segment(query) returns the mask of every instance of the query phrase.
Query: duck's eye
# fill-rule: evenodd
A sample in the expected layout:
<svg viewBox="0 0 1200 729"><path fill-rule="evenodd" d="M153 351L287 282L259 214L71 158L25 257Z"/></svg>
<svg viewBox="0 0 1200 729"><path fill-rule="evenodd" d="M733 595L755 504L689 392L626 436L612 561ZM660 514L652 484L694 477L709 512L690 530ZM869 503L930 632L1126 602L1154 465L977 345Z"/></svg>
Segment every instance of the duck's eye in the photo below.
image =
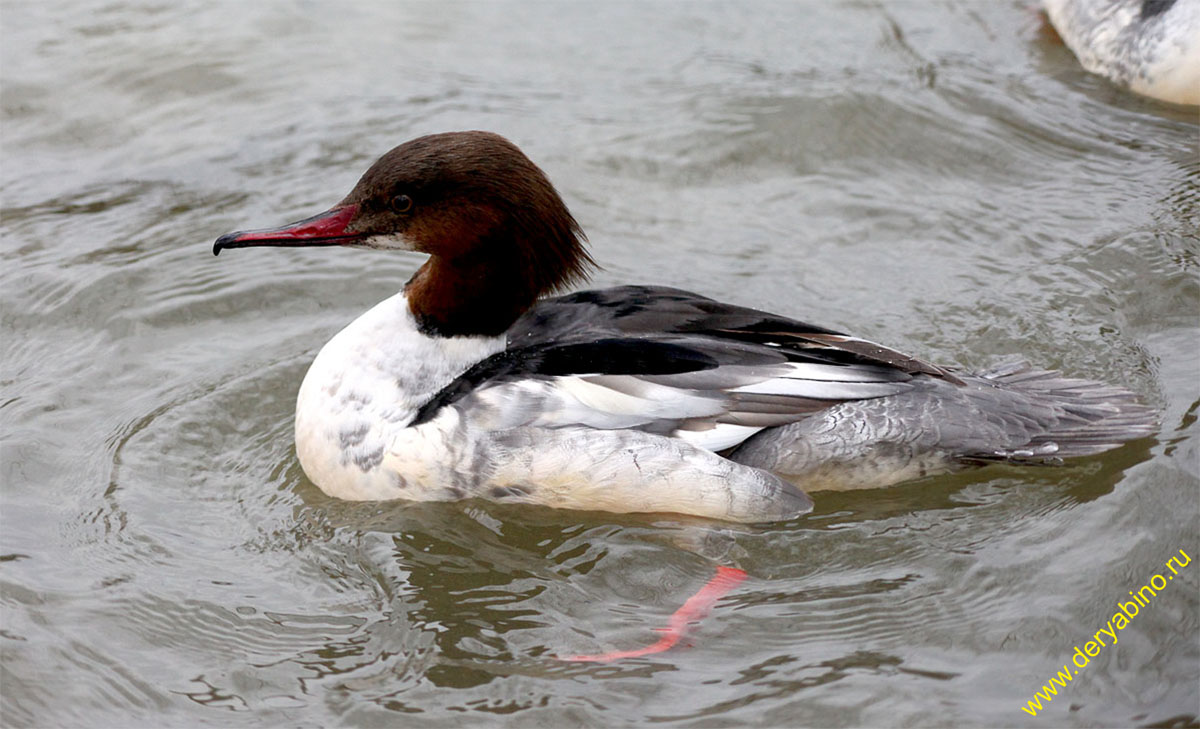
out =
<svg viewBox="0 0 1200 729"><path fill-rule="evenodd" d="M407 213L413 208L413 200L408 195L399 195L392 198L390 205L392 210L397 213Z"/></svg>

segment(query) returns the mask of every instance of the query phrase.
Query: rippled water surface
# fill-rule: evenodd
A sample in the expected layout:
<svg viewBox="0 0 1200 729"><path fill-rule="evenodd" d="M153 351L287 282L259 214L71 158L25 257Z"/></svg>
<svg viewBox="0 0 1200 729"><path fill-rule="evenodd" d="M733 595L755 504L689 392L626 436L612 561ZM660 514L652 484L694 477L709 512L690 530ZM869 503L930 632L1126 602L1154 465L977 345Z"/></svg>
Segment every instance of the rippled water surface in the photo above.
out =
<svg viewBox="0 0 1200 729"><path fill-rule="evenodd" d="M1200 557L1197 401L1200 396L1200 168L1195 111L1138 99L1084 72L1024 3L287 3L6 3L0 4L3 207L0 560L0 719L5 726L620 726L1147 725L1200 715L1200 566L1186 569L1033 720L1019 708L1178 549ZM275 249L211 256L216 235L300 218L337 202L378 154L418 134L462 128L492 129L514 139L556 182L605 268L595 283L665 283L854 332L944 364L980 368L1012 356L1131 387L1162 412L1158 437L1064 467L986 469L882 490L819 496L815 513L788 523L734 528L661 516L617 516L487 504L342 504L323 496L300 472L290 436L294 396L307 364L331 333L398 287L421 261L417 254ZM711 573L714 549L751 573L675 651L609 665L565 665L551 655L639 647Z"/></svg>

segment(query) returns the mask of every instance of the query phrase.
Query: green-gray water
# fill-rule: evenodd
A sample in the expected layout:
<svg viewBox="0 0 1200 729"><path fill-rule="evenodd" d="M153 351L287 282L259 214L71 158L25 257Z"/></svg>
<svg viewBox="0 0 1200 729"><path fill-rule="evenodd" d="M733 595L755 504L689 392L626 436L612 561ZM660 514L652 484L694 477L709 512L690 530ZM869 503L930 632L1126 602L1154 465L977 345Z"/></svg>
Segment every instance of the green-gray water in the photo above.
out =
<svg viewBox="0 0 1200 729"><path fill-rule="evenodd" d="M1177 549L1200 557L1200 285L1200 169L1196 112L1139 99L1085 73L1024 3L334 3L1 3L3 266L0 270L0 560L0 722L5 726L925 726L1126 726L1195 719L1200 712L1200 565L1186 568L1034 720L1020 709ZM345 504L324 497L299 471L291 439L293 397L309 360L333 332L404 283L421 256L338 250L260 250L213 258L210 243L223 232L296 220L335 203L379 154L420 133L482 127L509 136L546 170L589 235L603 284L667 284L852 332L944 364L980 368L1014 356L1132 388L1162 412L1158 438L1064 467L986 469L885 490L818 496L814 514L786 524L726 529L751 576L690 634L690 647L612 665L564 665L550 655L639 647L711 573L711 564L686 546L696 526L668 517L587 514L486 504Z"/></svg>

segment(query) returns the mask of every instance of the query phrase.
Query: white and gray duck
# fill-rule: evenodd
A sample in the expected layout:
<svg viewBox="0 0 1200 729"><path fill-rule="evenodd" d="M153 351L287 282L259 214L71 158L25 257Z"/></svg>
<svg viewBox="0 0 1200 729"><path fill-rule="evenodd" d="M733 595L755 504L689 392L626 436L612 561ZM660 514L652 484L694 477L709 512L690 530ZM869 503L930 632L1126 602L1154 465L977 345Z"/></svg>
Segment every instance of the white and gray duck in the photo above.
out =
<svg viewBox="0 0 1200 729"><path fill-rule="evenodd" d="M1142 95L1182 105L1200 105L1200 0L1043 0L1043 6L1048 20L1085 69L1108 78L1115 83Z"/></svg>
<svg viewBox="0 0 1200 729"><path fill-rule="evenodd" d="M987 462L1044 462L1095 454L1154 433L1155 414L1125 389L1018 364L975 374L954 371L836 331L671 288L634 285L548 296L583 280L594 263L583 247L584 234L543 172L510 142L492 133L473 131L424 136L394 148L370 167L347 197L326 212L287 226L232 233L218 238L212 251L255 246L331 246L417 251L430 256L400 291L353 321L321 349L300 386L295 419L296 452L309 479L330 496L354 500L453 500L470 498L612 512L671 512L739 522L781 521L811 511L810 491L878 487Z"/></svg>

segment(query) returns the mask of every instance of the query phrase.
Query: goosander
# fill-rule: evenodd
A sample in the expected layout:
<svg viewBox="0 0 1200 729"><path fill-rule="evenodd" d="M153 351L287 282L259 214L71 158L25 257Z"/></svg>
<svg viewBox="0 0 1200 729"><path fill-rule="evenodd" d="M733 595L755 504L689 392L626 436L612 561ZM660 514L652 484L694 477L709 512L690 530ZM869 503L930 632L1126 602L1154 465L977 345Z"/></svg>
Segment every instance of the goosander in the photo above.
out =
<svg viewBox="0 0 1200 729"><path fill-rule="evenodd" d="M1155 415L1128 390L1016 364L977 374L960 373L836 331L671 288L634 285L545 296L584 279L594 263L583 247L584 234L545 174L512 143L493 133L470 131L423 136L394 148L369 168L348 196L327 212L281 227L229 233L217 239L212 251L255 246L338 246L422 252L430 256L401 290L349 324L321 349L300 385L295 418L296 453L306 474L326 495L349 500L453 500L469 498L613 512L671 512L739 522L782 521L812 509L806 490L874 488L987 461L1038 462L1097 453L1153 433Z"/></svg>
<svg viewBox="0 0 1200 729"><path fill-rule="evenodd" d="M1086 70L1101 75L1140 94L1179 104L1200 105L1200 0L1044 0L1043 6L1049 21Z"/></svg>

